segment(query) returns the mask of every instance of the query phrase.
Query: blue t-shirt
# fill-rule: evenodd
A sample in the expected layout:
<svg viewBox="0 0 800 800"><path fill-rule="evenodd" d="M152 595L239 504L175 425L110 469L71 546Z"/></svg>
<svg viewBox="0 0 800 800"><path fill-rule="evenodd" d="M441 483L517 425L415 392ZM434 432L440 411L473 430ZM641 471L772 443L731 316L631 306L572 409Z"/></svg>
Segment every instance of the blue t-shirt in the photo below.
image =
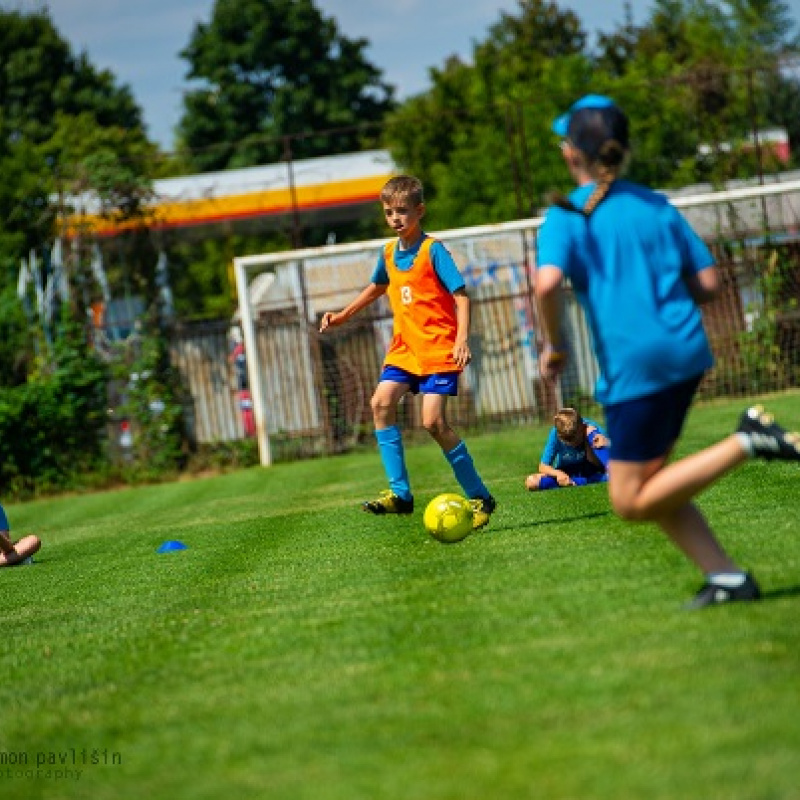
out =
<svg viewBox="0 0 800 800"><path fill-rule="evenodd" d="M537 238L537 262L540 267L556 267L568 278L586 314L601 373L596 388L596 399L606 405L643 397L699 375L712 365L713 360L699 308L689 292L683 276L701 271L714 263L709 249L667 198L645 187L621 180L613 182L608 194L589 217L556 206L549 209ZM580 209L596 186L591 184L577 188L569 198Z"/></svg>
<svg viewBox="0 0 800 800"><path fill-rule="evenodd" d="M587 461L585 443L579 448L573 447L565 443L558 438L556 428L552 427L540 459L541 463L546 464L556 469L572 468ZM583 421L587 426L596 428L600 434L606 435L603 429L593 420L584 417Z"/></svg>
<svg viewBox="0 0 800 800"><path fill-rule="evenodd" d="M444 286L451 294L465 286L465 282L456 265L450 253L442 243L435 240L430 249L430 256L435 272ZM399 240L395 243L394 258L396 267L400 271L406 271L410 269L422 243L428 236L425 233L413 247L407 250L401 249ZM383 250L381 250L378 259L371 281L377 285L389 285L389 280Z"/></svg>

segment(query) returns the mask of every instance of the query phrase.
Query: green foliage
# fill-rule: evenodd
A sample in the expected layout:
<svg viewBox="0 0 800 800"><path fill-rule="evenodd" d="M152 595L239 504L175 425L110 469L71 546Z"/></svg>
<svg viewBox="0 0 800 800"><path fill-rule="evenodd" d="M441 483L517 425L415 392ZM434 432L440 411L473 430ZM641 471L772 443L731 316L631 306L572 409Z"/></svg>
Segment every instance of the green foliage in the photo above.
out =
<svg viewBox="0 0 800 800"><path fill-rule="evenodd" d="M435 200L429 209L428 224L433 229L500 221L532 215L560 175L561 159L549 129L550 121L573 100L576 82L591 79L591 62L581 51L586 39L574 12L561 12L555 3L544 0L523 0L518 18L504 13L485 42L474 46L474 67L452 58L441 70L431 70L432 89L406 103L389 117L385 139L399 165L423 179L429 200Z"/></svg>
<svg viewBox="0 0 800 800"><path fill-rule="evenodd" d="M9 389L0 389L0 480L4 493L22 496L69 488L77 481L82 473L98 469L102 456L102 434L105 423L106 401L105 397L106 377L105 367L88 348L83 330L65 320L59 328L51 358L46 363L41 360L38 367L25 384Z"/></svg>
<svg viewBox="0 0 800 800"><path fill-rule="evenodd" d="M185 471L186 475L201 475L210 472L216 474L260 465L257 441L253 438L222 442L199 444L189 457Z"/></svg>
<svg viewBox="0 0 800 800"><path fill-rule="evenodd" d="M33 354L31 343L32 336L28 329L28 322L24 315L22 306L16 294L16 287L12 284L0 291L0 385L8 388L24 383Z"/></svg>
<svg viewBox="0 0 800 800"><path fill-rule="evenodd" d="M796 313L800 303L796 292L798 269L795 260L777 248L771 251L763 268L757 271L756 300L750 304L746 310L749 321L747 329L739 335L743 380L747 382L746 390L752 392L762 392L795 385L800 377L800 369L791 361L796 356L781 346L780 320L785 312Z"/></svg>
<svg viewBox="0 0 800 800"><path fill-rule="evenodd" d="M551 121L580 96L589 92L611 94L631 115L634 158L629 172L633 179L666 189L706 181L716 184L783 168L764 148L759 159L748 143L754 129L782 125L789 130L795 148L800 140L800 81L780 68L784 57L798 52L785 2L750 0L726 4L700 0L656 0L644 25L634 25L631 14L617 29L600 35L594 52L586 47L587 37L575 15L546 0L520 0L517 15L503 13L484 41L474 44L472 65L453 59L431 73L432 89L402 104L390 117L385 139L399 165L423 179L430 199L435 199L428 216L430 227L445 228L529 216L545 204L549 190L570 188L570 179L550 128Z"/></svg>
<svg viewBox="0 0 800 800"><path fill-rule="evenodd" d="M121 402L112 410L116 420L129 420L132 437L132 446L124 471L127 479L136 482L162 479L166 476L173 476L185 462L183 396L179 373L169 362L167 336L160 332L140 332L118 347L117 355L111 363L111 375L122 388L120 395Z"/></svg>
<svg viewBox="0 0 800 800"><path fill-rule="evenodd" d="M25 13L0 9L0 54L4 68L0 74L0 105L2 109L6 140L25 140L39 144L53 137L58 112L76 116L86 112L92 113L101 127L119 126L128 130L142 129L141 112L127 87L119 87L110 71L99 71L90 64L85 54L73 56L67 42L59 35L46 10Z"/></svg>
<svg viewBox="0 0 800 800"><path fill-rule="evenodd" d="M392 89L381 80L380 71L365 59L366 39L350 39L339 32L334 20L323 15L311 0L215 0L210 22L197 24L188 45L181 54L189 64L188 78L201 85L184 96L185 111L178 128L186 158L197 170L204 171L274 162L290 156L297 158L353 151L376 137L369 124L380 122L392 105ZM330 129L338 130L335 136L324 135Z"/></svg>
<svg viewBox="0 0 800 800"><path fill-rule="evenodd" d="M0 227L0 258L3 262L2 275L4 286L16 280L20 258L27 255L30 250L51 239L55 228L56 210L49 199L54 187L50 165L41 149L27 139L7 140L10 134L4 126L0 112L0 213L3 223Z"/></svg>
<svg viewBox="0 0 800 800"><path fill-rule="evenodd" d="M789 3L784 0L727 0L725 4L728 8L728 13L732 23L734 36L741 49L751 55L781 54L794 49L798 43L798 35L794 30L797 21L792 18Z"/></svg>
<svg viewBox="0 0 800 800"><path fill-rule="evenodd" d="M99 213L107 218L131 220L141 216L142 203L149 195L149 177L156 161L156 148L147 141L140 111L127 87L119 87L112 73L95 69L84 54L74 55L54 26L46 10L25 13L0 9L0 216L0 282L3 305L9 308L2 321L4 335L0 344L0 385L14 385L24 380L28 364L33 363L35 336L27 335L26 326L41 327L35 308L29 308L27 318L11 309L20 261L34 249L40 256L51 247L55 236L65 233L58 220L78 209L68 207L66 197L84 195L96 199ZM94 298L88 260L67 247L67 275L72 284L72 318L82 323ZM127 269L136 274L141 265L132 260Z"/></svg>
<svg viewBox="0 0 800 800"><path fill-rule="evenodd" d="M77 198L84 203L87 196L96 202L98 214L108 220L118 222L142 218L145 212L141 204L152 196L150 175L154 169L155 147L147 141L143 131L128 131L120 126L100 126L95 114L87 112L74 116L59 112L56 116L53 135L42 146L46 159L56 165L55 183L60 198ZM59 208L60 214L81 213L81 207Z"/></svg>

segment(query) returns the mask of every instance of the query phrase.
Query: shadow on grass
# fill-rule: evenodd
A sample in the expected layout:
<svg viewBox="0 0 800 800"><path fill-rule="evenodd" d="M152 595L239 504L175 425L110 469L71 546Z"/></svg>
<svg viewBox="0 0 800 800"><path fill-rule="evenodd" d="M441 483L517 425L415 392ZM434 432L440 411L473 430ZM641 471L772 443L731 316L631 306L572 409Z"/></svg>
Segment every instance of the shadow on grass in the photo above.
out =
<svg viewBox="0 0 800 800"><path fill-rule="evenodd" d="M565 523L602 517L612 516L611 510L602 511L582 514L571 516L559 516L552 518L542 520L538 520L511 525L497 525L491 524L490 532L497 532L507 530L513 530L517 531L522 529L531 528L558 523Z"/></svg>
<svg viewBox="0 0 800 800"><path fill-rule="evenodd" d="M788 597L796 597L800 596L800 585L799 585L767 591L762 591L762 600L770 600Z"/></svg>

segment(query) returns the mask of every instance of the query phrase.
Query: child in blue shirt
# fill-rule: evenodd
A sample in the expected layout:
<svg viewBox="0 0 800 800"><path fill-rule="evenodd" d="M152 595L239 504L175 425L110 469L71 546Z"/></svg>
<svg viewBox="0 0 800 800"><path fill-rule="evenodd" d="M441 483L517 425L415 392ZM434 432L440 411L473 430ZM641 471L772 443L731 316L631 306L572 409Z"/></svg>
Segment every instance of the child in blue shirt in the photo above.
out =
<svg viewBox="0 0 800 800"><path fill-rule="evenodd" d="M591 419L583 418L574 408L563 408L557 412L538 466L538 472L527 476L524 486L531 491L541 491L569 486L578 486L607 481L608 446L609 442L600 426Z"/></svg>

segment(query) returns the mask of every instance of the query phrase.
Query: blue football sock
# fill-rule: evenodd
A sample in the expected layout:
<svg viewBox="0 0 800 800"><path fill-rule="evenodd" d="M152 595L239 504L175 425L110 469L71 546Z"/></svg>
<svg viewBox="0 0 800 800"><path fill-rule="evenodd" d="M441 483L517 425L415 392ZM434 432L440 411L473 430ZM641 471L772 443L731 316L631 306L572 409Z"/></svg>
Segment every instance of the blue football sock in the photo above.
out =
<svg viewBox="0 0 800 800"><path fill-rule="evenodd" d="M491 496L489 491L479 476L474 466L473 460L468 451L465 443L461 441L456 447L445 455L452 468L456 478L467 498L487 498Z"/></svg>
<svg viewBox="0 0 800 800"><path fill-rule="evenodd" d="M587 478L579 476L571 476L572 483L576 486L585 486L589 482Z"/></svg>
<svg viewBox="0 0 800 800"><path fill-rule="evenodd" d="M396 426L392 426L385 429L376 430L375 433L385 472L388 479L390 490L403 500L411 500L412 496L404 455L403 443L400 429Z"/></svg>
<svg viewBox="0 0 800 800"><path fill-rule="evenodd" d="M556 479L550 476L544 476L539 480L538 490L540 491L559 488L559 485Z"/></svg>

